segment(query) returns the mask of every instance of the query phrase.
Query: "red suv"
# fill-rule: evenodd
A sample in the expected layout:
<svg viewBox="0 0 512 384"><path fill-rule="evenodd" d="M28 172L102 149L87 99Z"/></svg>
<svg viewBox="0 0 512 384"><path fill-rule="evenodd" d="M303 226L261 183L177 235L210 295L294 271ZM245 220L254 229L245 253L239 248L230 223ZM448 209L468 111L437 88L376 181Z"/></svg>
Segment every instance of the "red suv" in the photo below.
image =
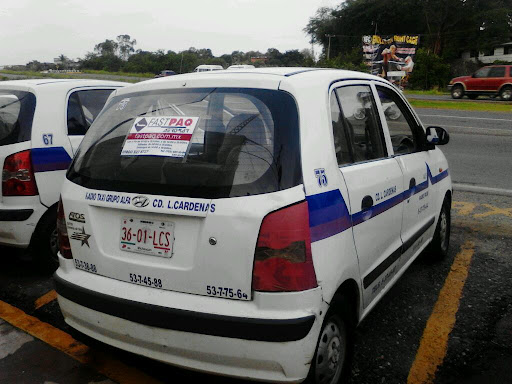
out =
<svg viewBox="0 0 512 384"><path fill-rule="evenodd" d="M512 100L512 65L495 65L483 67L470 76L465 76L457 77L451 80L448 87L451 91L452 98L459 99L466 95L471 99L475 99L480 95L488 95L492 96L499 95L501 99L507 101Z"/></svg>

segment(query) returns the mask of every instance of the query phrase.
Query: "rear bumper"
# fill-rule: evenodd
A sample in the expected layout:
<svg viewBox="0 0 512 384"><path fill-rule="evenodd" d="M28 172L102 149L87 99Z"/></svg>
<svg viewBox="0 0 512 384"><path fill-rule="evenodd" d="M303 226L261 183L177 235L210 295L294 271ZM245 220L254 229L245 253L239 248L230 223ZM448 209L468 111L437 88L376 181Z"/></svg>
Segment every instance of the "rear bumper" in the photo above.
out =
<svg viewBox="0 0 512 384"><path fill-rule="evenodd" d="M144 325L166 329L207 335L250 340L277 342L295 341L305 338L310 331L315 320L314 315L298 318L281 320L249 318L217 315L193 311L178 309L138 302L100 293L78 286L55 275L54 279L57 293L61 296L80 305L97 311Z"/></svg>
<svg viewBox="0 0 512 384"><path fill-rule="evenodd" d="M71 260L60 259L61 266L54 276L59 304L65 320L70 326L87 335L110 345L163 362L192 370L234 377L272 382L300 382L307 376L316 345L327 304L322 301L320 288L302 293L289 295L288 300L280 306L276 305L276 295L255 293L253 302L228 300L147 288L75 270ZM255 308L260 308L261 317L256 316Z"/></svg>
<svg viewBox="0 0 512 384"><path fill-rule="evenodd" d="M0 203L0 245L14 246L20 248L26 248L29 246L32 236L37 224L44 213L48 209L40 203L39 196L31 196L29 197L4 197L2 203Z"/></svg>

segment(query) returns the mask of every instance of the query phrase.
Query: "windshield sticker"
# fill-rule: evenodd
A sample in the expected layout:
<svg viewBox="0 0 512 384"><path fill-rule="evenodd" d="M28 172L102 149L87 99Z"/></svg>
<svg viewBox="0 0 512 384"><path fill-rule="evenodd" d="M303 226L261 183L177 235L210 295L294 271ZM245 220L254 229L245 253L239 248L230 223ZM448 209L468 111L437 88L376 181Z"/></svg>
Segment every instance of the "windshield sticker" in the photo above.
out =
<svg viewBox="0 0 512 384"><path fill-rule="evenodd" d="M159 116L157 117L139 117L135 119L134 123L127 136L121 152L121 156L163 156L180 158L185 157L191 139L195 128L200 117L173 116Z"/></svg>
<svg viewBox="0 0 512 384"><path fill-rule="evenodd" d="M130 101L130 98L126 98L122 100L121 100L116 108L116 110L123 110L127 105Z"/></svg>

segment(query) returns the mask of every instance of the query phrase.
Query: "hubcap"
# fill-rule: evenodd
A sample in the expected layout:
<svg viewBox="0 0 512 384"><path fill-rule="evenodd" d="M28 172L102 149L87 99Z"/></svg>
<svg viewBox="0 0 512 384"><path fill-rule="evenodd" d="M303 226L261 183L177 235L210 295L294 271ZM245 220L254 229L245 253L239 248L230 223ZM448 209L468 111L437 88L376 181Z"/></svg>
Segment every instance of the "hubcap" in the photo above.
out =
<svg viewBox="0 0 512 384"><path fill-rule="evenodd" d="M460 97L462 93L462 91L458 86L457 88L453 90L453 96L456 97Z"/></svg>
<svg viewBox="0 0 512 384"><path fill-rule="evenodd" d="M512 97L512 89L509 89L505 90L502 94L502 99L506 100L510 100Z"/></svg>
<svg viewBox="0 0 512 384"><path fill-rule="evenodd" d="M346 353L346 344L345 329L338 326L337 322L332 320L327 323L322 332L319 343L315 364L315 382L321 384L333 384L338 382L341 375Z"/></svg>
<svg viewBox="0 0 512 384"><path fill-rule="evenodd" d="M440 241L441 247L443 251L446 251L447 247L447 237L448 223L447 216L444 210L443 210L441 214L440 221L440 233L439 231Z"/></svg>

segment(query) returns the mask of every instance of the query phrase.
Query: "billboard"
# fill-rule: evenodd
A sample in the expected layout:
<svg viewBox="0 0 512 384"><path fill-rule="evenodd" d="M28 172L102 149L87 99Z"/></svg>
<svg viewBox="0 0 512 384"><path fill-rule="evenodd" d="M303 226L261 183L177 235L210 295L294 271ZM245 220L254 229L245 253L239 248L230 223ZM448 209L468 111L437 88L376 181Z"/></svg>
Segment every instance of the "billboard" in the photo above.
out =
<svg viewBox="0 0 512 384"><path fill-rule="evenodd" d="M419 35L392 35L388 36L374 35L367 35L362 37L364 62L370 69L372 74L385 78L391 82L401 86L405 87L408 79L414 68L415 57L419 42Z"/></svg>

